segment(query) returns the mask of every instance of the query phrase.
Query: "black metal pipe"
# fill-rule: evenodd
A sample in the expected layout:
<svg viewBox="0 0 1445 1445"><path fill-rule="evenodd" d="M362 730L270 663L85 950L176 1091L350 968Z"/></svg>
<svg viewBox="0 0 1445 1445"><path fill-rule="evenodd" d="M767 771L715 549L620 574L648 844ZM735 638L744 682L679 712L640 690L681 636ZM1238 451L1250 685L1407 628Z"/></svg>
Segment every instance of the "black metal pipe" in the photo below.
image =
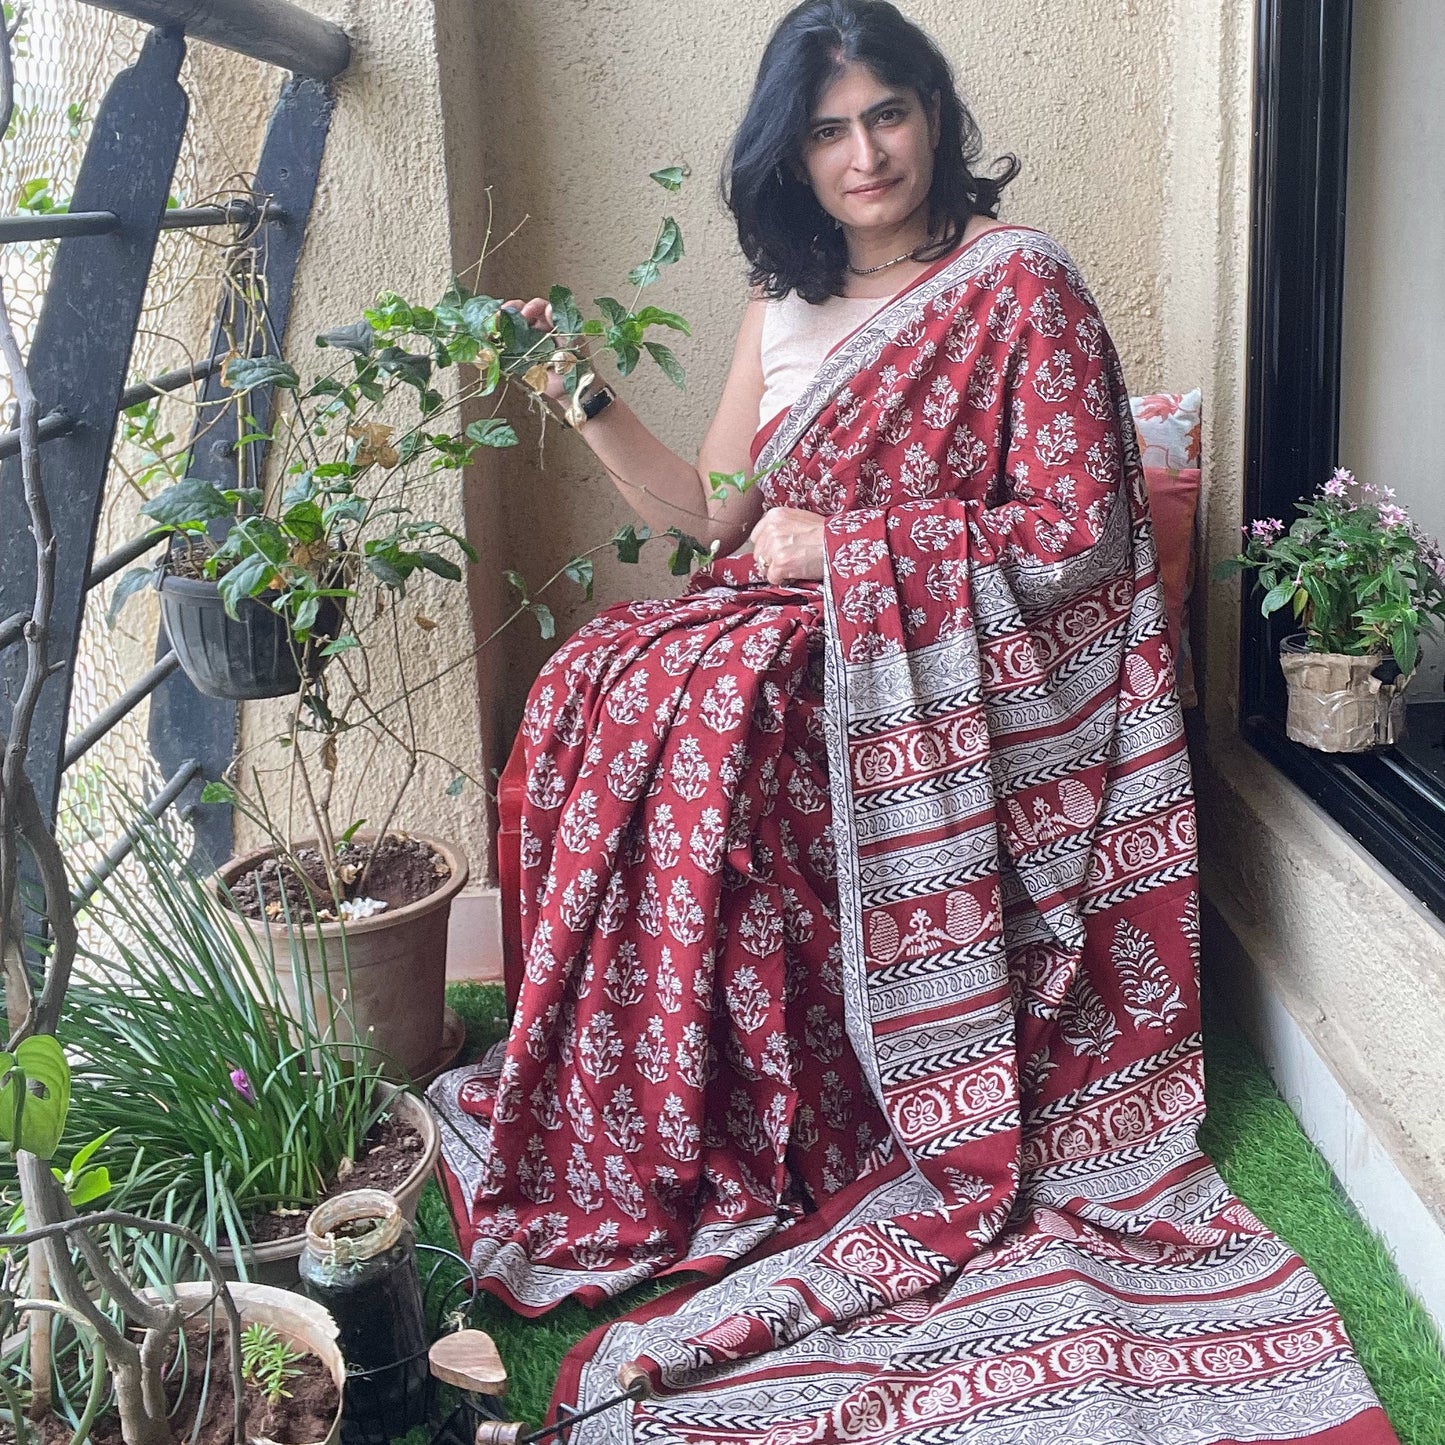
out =
<svg viewBox="0 0 1445 1445"><path fill-rule="evenodd" d="M77 907L83 907L106 879L120 866L133 850L136 844L138 829L133 828L126 831L92 872L87 875L73 895L73 901ZM196 759L186 759L167 781L162 788L145 806L145 812L152 819L159 818L201 772L201 765Z"/></svg>
<svg viewBox="0 0 1445 1445"><path fill-rule="evenodd" d="M78 733L67 742L63 757L63 768L68 769L129 713L179 666L179 658L172 652L167 654Z"/></svg>
<svg viewBox="0 0 1445 1445"><path fill-rule="evenodd" d="M265 205L259 208L249 200L235 199L222 204L205 204L197 206L168 208L163 214L160 224L162 230L197 228L219 225L253 225L259 220L273 221L281 219L279 212Z"/></svg>
<svg viewBox="0 0 1445 1445"><path fill-rule="evenodd" d="M86 0L94 6L128 16L154 26L182 27L188 37L197 38L324 82L343 73L350 61L350 41L342 29L283 0Z"/></svg>
<svg viewBox="0 0 1445 1445"><path fill-rule="evenodd" d="M123 411L142 402L159 393L168 393L195 382L205 380L220 367L224 358L215 356L185 367L174 369L130 386L122 392L118 409Z"/></svg>
<svg viewBox="0 0 1445 1445"><path fill-rule="evenodd" d="M152 532L135 538L97 560L92 566L87 576L86 585L87 591L100 585L123 568L152 550L170 534L165 532Z"/></svg>
<svg viewBox="0 0 1445 1445"><path fill-rule="evenodd" d="M0 243L49 240L75 236L105 235L116 231L121 224L115 212L100 210L96 211L52 212L29 215L13 215L0 218Z"/></svg>
<svg viewBox="0 0 1445 1445"><path fill-rule="evenodd" d="M37 425L38 440L42 442L67 434L74 428L75 418L62 408L57 408L40 419ZM20 452L21 437L18 429L10 429L0 434L0 460L16 455Z"/></svg>

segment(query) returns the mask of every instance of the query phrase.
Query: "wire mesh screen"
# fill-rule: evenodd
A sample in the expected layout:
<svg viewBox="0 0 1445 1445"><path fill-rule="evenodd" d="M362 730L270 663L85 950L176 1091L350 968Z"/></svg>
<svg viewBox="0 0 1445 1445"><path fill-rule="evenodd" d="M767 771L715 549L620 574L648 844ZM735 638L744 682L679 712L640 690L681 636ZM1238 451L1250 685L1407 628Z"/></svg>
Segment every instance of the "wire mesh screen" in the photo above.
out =
<svg viewBox="0 0 1445 1445"><path fill-rule="evenodd" d="M137 58L147 27L72 0L35 0L26 9L16 47L16 115L0 156L0 187L8 210L22 214L64 209L72 193L96 109L112 78ZM191 100L190 119L171 187L171 205L195 205L249 194L250 173L280 77L276 71L228 52L191 46L180 78ZM135 382L204 358L234 230L162 231L132 355L129 376ZM58 819L62 842L78 873L96 863L138 801L154 793L160 782L147 745L148 703L143 702L67 770L62 785ZM181 474L195 403L194 388L150 400L120 417L94 550L98 558L146 530L139 507ZM117 578L89 594L74 671L69 731L72 736L111 704L154 663L158 613L154 592L138 593L112 623L106 616ZM0 259L6 290L24 347L34 333L57 242L8 245ZM0 377L0 401L8 407L12 395L8 377ZM213 109L215 97L224 97L225 110Z"/></svg>

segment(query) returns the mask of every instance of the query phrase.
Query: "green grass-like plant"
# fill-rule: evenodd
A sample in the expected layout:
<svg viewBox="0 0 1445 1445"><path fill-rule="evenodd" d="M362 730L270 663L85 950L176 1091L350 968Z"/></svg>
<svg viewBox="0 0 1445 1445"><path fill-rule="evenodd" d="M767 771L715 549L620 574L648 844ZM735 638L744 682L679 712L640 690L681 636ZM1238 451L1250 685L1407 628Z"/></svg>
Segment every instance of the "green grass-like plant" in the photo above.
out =
<svg viewBox="0 0 1445 1445"><path fill-rule="evenodd" d="M303 1371L296 1366L302 1355L268 1326L260 1322L253 1322L245 1328L241 1336L243 1377L262 1390L269 1406L273 1408L284 1398L289 1398L291 1393L286 1387L289 1382L300 1377Z"/></svg>
<svg viewBox="0 0 1445 1445"><path fill-rule="evenodd" d="M247 1240L246 1213L275 1207L305 1209L335 1177L343 1159L353 1159L382 1110L378 1086L383 1062L354 1043L341 1044L304 1009L295 1012L282 995L274 970L253 961L245 920L222 903L211 881L197 874L159 824L145 822L136 835L137 872L116 871L89 904L89 920L100 941L82 952L82 967L71 986L58 1033L73 1063L73 1099L67 1135L80 1143L110 1134L104 1152L113 1187L101 1204L190 1225L209 1243ZM306 934L296 930L299 967L307 968Z"/></svg>

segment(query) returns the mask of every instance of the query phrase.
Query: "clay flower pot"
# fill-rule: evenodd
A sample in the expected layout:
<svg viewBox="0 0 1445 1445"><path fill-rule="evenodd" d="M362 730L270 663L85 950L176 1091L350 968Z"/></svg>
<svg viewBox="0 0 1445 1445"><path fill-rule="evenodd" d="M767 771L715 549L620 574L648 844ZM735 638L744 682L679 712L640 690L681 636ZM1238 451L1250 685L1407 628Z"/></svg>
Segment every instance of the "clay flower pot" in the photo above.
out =
<svg viewBox="0 0 1445 1445"><path fill-rule="evenodd" d="M267 1325L293 1347L316 1355L335 1382L338 1392L337 1412L328 1433L314 1445L337 1445L340 1435L346 1376L346 1364L337 1342L338 1329L329 1312L316 1302L289 1291L260 1284L235 1282L228 1286L243 1326L255 1323ZM172 1288L175 1299L190 1310L202 1308L213 1292L210 1281L176 1283Z"/></svg>
<svg viewBox="0 0 1445 1445"><path fill-rule="evenodd" d="M306 986L312 1016L323 1031L334 1025L337 1039L366 1038L388 1060L388 1073L406 1082L422 1075L439 1063L443 1047L447 938L451 903L468 879L468 865L462 854L437 840L413 834L445 860L452 872L433 893L414 903L345 924L334 922L313 924L244 920L237 931L260 968L276 972L281 993L299 1014L301 987ZM218 872L226 888L274 854L268 847L233 859ZM372 835L362 833L356 841L368 841ZM297 847L315 846L307 840Z"/></svg>
<svg viewBox="0 0 1445 1445"><path fill-rule="evenodd" d="M1406 732L1405 692L1414 673L1398 675L1392 682L1383 682L1373 674L1387 659L1380 655L1355 655L1313 652L1306 648L1303 634L1292 634L1281 641L1280 660L1288 688L1287 737L1319 751L1338 753L1368 752L1401 742Z"/></svg>
<svg viewBox="0 0 1445 1445"><path fill-rule="evenodd" d="M390 1191L408 1223L414 1223L420 1196L427 1181L434 1172L439 1151L439 1130L431 1111L422 1098L389 1085L382 1085L389 1093L390 1103L421 1135L424 1144L421 1157L399 1186ZM305 1223L299 1220L295 1235L246 1247L242 1252L251 1281L285 1290L293 1289L299 1282L299 1259L306 1242ZM236 1251L219 1244L215 1252L228 1279L237 1279Z"/></svg>

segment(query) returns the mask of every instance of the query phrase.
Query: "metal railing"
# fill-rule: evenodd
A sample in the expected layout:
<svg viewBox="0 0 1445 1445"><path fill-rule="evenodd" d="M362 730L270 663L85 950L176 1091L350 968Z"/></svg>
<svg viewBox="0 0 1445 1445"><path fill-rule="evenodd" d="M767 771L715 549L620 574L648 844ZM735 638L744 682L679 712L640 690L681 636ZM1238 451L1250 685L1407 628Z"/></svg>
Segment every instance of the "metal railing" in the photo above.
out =
<svg viewBox="0 0 1445 1445"><path fill-rule="evenodd" d="M58 243L26 364L41 407L42 462L56 530L56 573L50 649L58 664L44 687L32 729L27 765L38 796L53 818L64 773L146 699L150 700L149 745L162 782L144 808L156 818L175 805L192 808L201 785L228 765L237 739L237 704L201 696L184 676L161 625L154 663L81 729L68 733L73 676L87 594L161 544L159 535L142 533L97 559L93 555L119 415L139 403L199 382L201 388L185 473L223 483L236 474L235 447L214 442L213 421L230 404L220 367L236 335L254 336L253 354L284 335L294 277L333 104L326 82L344 70L351 51L344 31L280 0L85 0L154 25L135 63L114 78L95 117L69 206L64 212L0 217L0 243ZM293 71L271 114L251 197L217 205L169 206L170 189L190 109L178 77L189 34ZM210 346L199 363L126 385L139 316L162 230L235 227L234 248L249 247L254 287L222 290ZM24 526L18 433L0 431L0 730L8 730L10 698L23 665L18 649L34 594L34 547ZM231 852L232 817L225 807L208 807L193 814L197 853L214 864ZM84 897L120 864L134 845L124 832L80 886ZM247 395L247 409L263 433L271 395L259 388ZM260 468L259 445L252 442L247 464Z"/></svg>

